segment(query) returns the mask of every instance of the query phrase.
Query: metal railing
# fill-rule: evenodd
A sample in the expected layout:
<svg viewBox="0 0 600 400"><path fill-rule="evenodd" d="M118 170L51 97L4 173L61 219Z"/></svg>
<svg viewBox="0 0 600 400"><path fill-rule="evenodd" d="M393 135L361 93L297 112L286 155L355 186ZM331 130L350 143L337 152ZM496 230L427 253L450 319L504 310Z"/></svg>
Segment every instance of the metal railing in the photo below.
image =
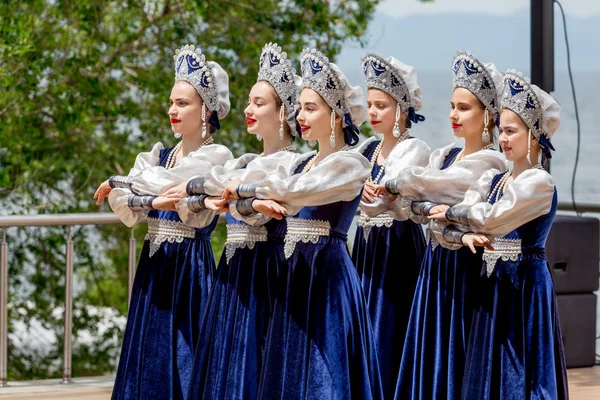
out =
<svg viewBox="0 0 600 400"><path fill-rule="evenodd" d="M0 229L2 229L2 240L0 244L0 375L0 387L7 387L7 373L8 317L7 303L8 297L8 246L6 238L6 230L10 227L55 226L68 226L68 233L66 249L64 338L63 383L70 383L72 379L72 305L73 253L72 226L77 225L95 225L120 223L119 218L112 213L81 213L79 214L56 214L13 216L0 217ZM130 297L136 266L136 242L133 227L129 238L128 259L128 289ZM577 203L578 213L600 213L600 204L588 203ZM574 211L572 203L568 202L560 202L557 208L562 211Z"/></svg>
<svg viewBox="0 0 600 400"><path fill-rule="evenodd" d="M65 259L66 266L65 277L65 295L63 372L62 383L70 383L72 379L72 321L73 299L72 295L73 269L73 252L72 225L95 225L120 223L119 218L112 213L81 213L79 214L55 214L10 216L0 217L0 227L2 231L2 241L0 245L1 252L0 257L0 387L7 387L8 357L7 351L8 343L8 244L6 238L6 232L9 227L56 226L68 226ZM130 297L136 266L136 243L132 227L129 241L128 276L128 288Z"/></svg>

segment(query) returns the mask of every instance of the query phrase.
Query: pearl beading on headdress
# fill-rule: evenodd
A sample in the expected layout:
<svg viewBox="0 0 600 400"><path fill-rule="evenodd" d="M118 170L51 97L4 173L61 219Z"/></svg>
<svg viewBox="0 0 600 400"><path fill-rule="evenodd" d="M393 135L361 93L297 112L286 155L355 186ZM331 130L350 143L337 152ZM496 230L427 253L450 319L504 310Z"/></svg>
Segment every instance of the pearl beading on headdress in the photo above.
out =
<svg viewBox="0 0 600 400"><path fill-rule="evenodd" d="M527 80L520 73L515 70L508 70L504 76L504 86L502 94L501 103L502 107L511 110L521 117L522 119L531 130L532 134L539 140L541 135L545 133L542 126L543 110L540 104L537 96Z"/></svg>
<svg viewBox="0 0 600 400"><path fill-rule="evenodd" d="M456 54L453 63L453 71L454 75L453 82L453 88L464 88L475 94L488 110L490 110L495 116L499 116L499 105L498 92L493 79L491 75L482 64L474 56L467 52Z"/></svg>
<svg viewBox="0 0 600 400"><path fill-rule="evenodd" d="M287 56L287 53L283 52L280 46L275 43L268 43L263 48L260 58L258 77L257 81L267 81L274 89L290 115L294 113L297 107L298 99L298 93L295 78L296 72Z"/></svg>
<svg viewBox="0 0 600 400"><path fill-rule="evenodd" d="M366 88L372 88L379 89L387 93L395 99L400 105L402 111L407 112L410 107L415 107L414 101L410 94L408 86L397 69L386 60L378 55L370 54L361 59L363 71L366 78Z"/></svg>
<svg viewBox="0 0 600 400"><path fill-rule="evenodd" d="M342 117L350 111L345 103L344 96L345 89L344 85L340 80L336 72L331 66L328 58L316 49L311 49L307 48L302 51L301 58L301 70L303 82L302 83L303 88L309 88L317 92L327 103L332 108Z"/></svg>
<svg viewBox="0 0 600 400"><path fill-rule="evenodd" d="M176 73L175 76L175 82L180 81L185 81L191 84L196 90L210 111L215 111L218 107L218 96L215 78L212 70L200 48L197 48L193 45L184 45L181 49L177 49L174 56Z"/></svg>

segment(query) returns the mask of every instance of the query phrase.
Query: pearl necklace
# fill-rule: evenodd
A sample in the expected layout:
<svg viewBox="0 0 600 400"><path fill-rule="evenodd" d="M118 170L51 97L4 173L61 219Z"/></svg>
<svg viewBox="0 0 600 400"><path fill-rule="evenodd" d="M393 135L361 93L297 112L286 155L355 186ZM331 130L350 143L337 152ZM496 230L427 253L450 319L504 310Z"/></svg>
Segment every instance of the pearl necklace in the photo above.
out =
<svg viewBox="0 0 600 400"><path fill-rule="evenodd" d="M275 153L286 151L292 152L296 152L297 151L295 147L293 145L289 145L275 151ZM264 157L264 152L260 154L259 157Z"/></svg>
<svg viewBox="0 0 600 400"><path fill-rule="evenodd" d="M504 174L490 193L487 198L488 203L493 199L497 202L500 198L501 194L503 194L504 190L509 178L513 175L513 171L508 171L504 173ZM534 169L541 169L541 164L539 163L531 167Z"/></svg>
<svg viewBox="0 0 600 400"><path fill-rule="evenodd" d="M177 153L179 152L182 146L182 141L180 141L173 148L170 152L166 162L165 169L170 169L174 167ZM213 139L214 138L210 137L208 139L204 140L201 144L196 150L196 151L200 149L202 147L213 143Z"/></svg>
<svg viewBox="0 0 600 400"><path fill-rule="evenodd" d="M302 173L308 172L313 166L319 158L320 157L320 153L318 152L314 157L309 160L301 172ZM345 145L338 151L344 151L350 149L350 147L349 145Z"/></svg>
<svg viewBox="0 0 600 400"><path fill-rule="evenodd" d="M460 152L456 158L456 162L457 161L463 160L461 159L464 158L464 147ZM483 147L479 150L477 151L481 151L494 148L492 143L490 143Z"/></svg>
<svg viewBox="0 0 600 400"><path fill-rule="evenodd" d="M382 149L384 140L381 140L375 149L370 161L371 161L371 171L372 171ZM367 180L370 182L375 183L379 182L385 170L389 156L386 158L377 175L374 180L370 175ZM392 150L393 151L398 144L407 139L410 138L410 132L407 128L405 131L398 139Z"/></svg>

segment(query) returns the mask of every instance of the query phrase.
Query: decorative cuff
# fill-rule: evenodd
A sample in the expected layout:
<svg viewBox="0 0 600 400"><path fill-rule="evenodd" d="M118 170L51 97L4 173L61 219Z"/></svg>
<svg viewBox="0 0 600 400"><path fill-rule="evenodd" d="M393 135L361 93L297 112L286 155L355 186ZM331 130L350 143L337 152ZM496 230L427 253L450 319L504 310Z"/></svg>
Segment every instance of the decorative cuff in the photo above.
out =
<svg viewBox="0 0 600 400"><path fill-rule="evenodd" d="M128 207L134 211L150 210L154 209L152 208L152 201L159 196L144 195L144 196L135 195L131 195L128 200Z"/></svg>
<svg viewBox="0 0 600 400"><path fill-rule="evenodd" d="M131 186L133 181L133 177L128 176L114 175L116 176L111 176L109 179L109 185L111 189L118 188L122 188L131 189Z"/></svg>
<svg viewBox="0 0 600 400"><path fill-rule="evenodd" d="M387 192L393 195L399 195L400 193L400 191L396 191L396 187L395 180L393 179L391 179L385 182L385 188Z"/></svg>
<svg viewBox="0 0 600 400"><path fill-rule="evenodd" d="M256 197L256 185L252 184L241 184L237 187L236 191L238 198L242 199L243 198L247 198Z"/></svg>
<svg viewBox="0 0 600 400"><path fill-rule="evenodd" d="M469 208L463 207L458 208L454 207L450 207L452 208L448 208L445 214L447 220L451 222L457 223L468 226L469 224L468 216L469 212Z"/></svg>
<svg viewBox="0 0 600 400"><path fill-rule="evenodd" d="M189 210L195 213L197 213L201 212L206 209L205 203L205 199L209 196L204 194L205 195L194 195L189 197L187 203Z"/></svg>
<svg viewBox="0 0 600 400"><path fill-rule="evenodd" d="M205 194L204 186L205 178L203 177L200 177L189 180L186 186L186 190L187 194L191 196L194 195L201 195Z"/></svg>
<svg viewBox="0 0 600 400"><path fill-rule="evenodd" d="M431 209L436 206L436 203L431 202L427 201L413 201L411 204L411 210L415 215L428 216Z"/></svg>
<svg viewBox="0 0 600 400"><path fill-rule="evenodd" d="M466 233L456 229L454 226L450 225L444 228L442 235L443 240L447 242L447 243L456 244L462 245L462 236Z"/></svg>
<svg viewBox="0 0 600 400"><path fill-rule="evenodd" d="M257 198L254 197L249 197L251 198L247 198L236 201L236 208L240 215L245 216L249 216L256 213L252 206L253 201Z"/></svg>

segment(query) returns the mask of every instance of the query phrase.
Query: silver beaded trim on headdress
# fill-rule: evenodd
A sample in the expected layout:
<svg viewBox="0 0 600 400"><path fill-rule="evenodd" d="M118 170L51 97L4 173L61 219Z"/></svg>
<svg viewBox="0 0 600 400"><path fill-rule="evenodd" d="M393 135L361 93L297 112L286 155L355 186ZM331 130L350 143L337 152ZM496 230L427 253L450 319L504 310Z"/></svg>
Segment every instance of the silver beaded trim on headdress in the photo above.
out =
<svg viewBox="0 0 600 400"><path fill-rule="evenodd" d="M175 76L175 82L180 81L185 81L191 84L202 98L209 110L214 111L218 109L218 95L215 78L211 68L207 62L204 54L202 54L201 49L197 48L193 45L184 45L181 49L177 49L174 56L176 73Z"/></svg>
<svg viewBox="0 0 600 400"><path fill-rule="evenodd" d="M368 54L361 59L364 74L366 78L366 87L379 89L389 94L397 101L404 112L408 112L408 109L415 106L407 84L402 77L399 71L385 59L375 54Z"/></svg>
<svg viewBox="0 0 600 400"><path fill-rule="evenodd" d="M350 112L345 103L344 96L345 89L344 85L340 80L336 72L331 66L328 58L316 49L311 49L307 48L302 51L301 58L301 70L303 82L302 83L303 88L309 88L316 91L327 103L331 107L340 115L343 116Z"/></svg>
<svg viewBox="0 0 600 400"><path fill-rule="evenodd" d="M453 84L453 88L461 87L466 89L473 93L484 105L488 109L496 116L499 115L499 106L498 91L491 75L486 69L482 63L477 60L474 56L467 52L461 52L456 55L453 62L453 71L454 75Z"/></svg>
<svg viewBox="0 0 600 400"><path fill-rule="evenodd" d="M298 93L295 78L296 72L286 54L276 43L268 43L263 48L260 58L258 77L257 81L266 81L272 86L283 103L289 114L295 113L298 101Z"/></svg>
<svg viewBox="0 0 600 400"><path fill-rule="evenodd" d="M531 132L538 140L543 133L544 134L542 121L543 117L543 110L536 94L525 77L520 73L515 70L508 70L504 75L504 86L501 101L502 107L511 110L521 117L521 118L531 130Z"/></svg>

